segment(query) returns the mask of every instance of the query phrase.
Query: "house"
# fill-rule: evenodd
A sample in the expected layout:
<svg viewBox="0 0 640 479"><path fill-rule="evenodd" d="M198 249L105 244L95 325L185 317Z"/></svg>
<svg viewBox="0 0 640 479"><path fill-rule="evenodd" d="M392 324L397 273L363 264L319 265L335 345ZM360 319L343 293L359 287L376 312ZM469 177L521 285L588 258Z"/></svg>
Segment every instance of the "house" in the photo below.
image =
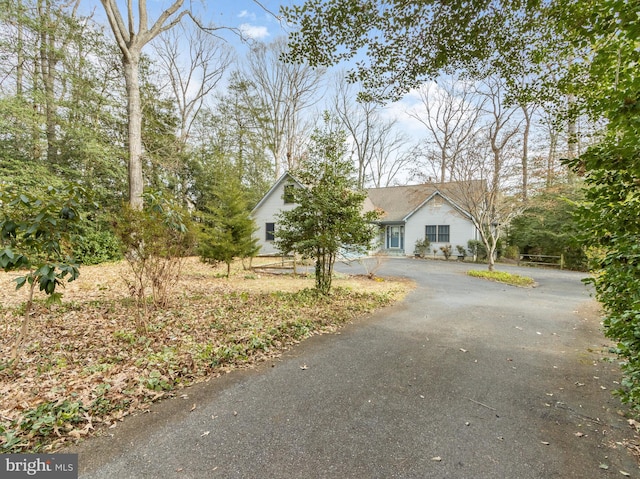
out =
<svg viewBox="0 0 640 479"><path fill-rule="evenodd" d="M443 255L440 247L450 245L456 255L456 246L461 245L466 248L468 240L476 240L480 237L469 215L453 198L459 195L460 183L447 183L441 184L429 183L424 184L367 189L368 201L383 213L378 223L381 227L379 241L379 249L384 253L391 255L413 255L416 242L425 238L429 239L431 252L436 249L436 255Z"/></svg>
<svg viewBox="0 0 640 479"><path fill-rule="evenodd" d="M425 184L366 189L368 196L362 208L366 211L376 209L382 213L378 223L380 227L380 237L374 249L390 255L413 255L416 241L428 238L431 244L430 248L442 257L441 246L451 245L455 254L457 245L467 246L468 240L477 240L479 235L468 213L453 200L457 195L459 187L457 183L440 184L429 183ZM289 173L284 173L251 212L257 226L256 235L259 241L261 255L279 254L274 244L274 236L277 226L277 213L295 208L296 204L292 202L289 188L305 187Z"/></svg>
<svg viewBox="0 0 640 479"><path fill-rule="evenodd" d="M269 255L280 254L274 243L274 234L276 227L278 213L291 210L297 206L292 200L291 195L288 193L290 188L303 187L303 185L290 174L285 172L277 181L255 207L252 211L252 215L256 223L257 231L253 234L257 236L260 248L259 255Z"/></svg>

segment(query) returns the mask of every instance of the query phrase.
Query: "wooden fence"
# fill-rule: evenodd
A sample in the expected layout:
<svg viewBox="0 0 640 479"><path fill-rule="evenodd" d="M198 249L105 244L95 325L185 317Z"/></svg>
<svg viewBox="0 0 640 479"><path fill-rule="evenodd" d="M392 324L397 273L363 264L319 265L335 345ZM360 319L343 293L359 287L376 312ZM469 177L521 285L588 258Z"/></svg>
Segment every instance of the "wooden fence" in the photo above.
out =
<svg viewBox="0 0 640 479"><path fill-rule="evenodd" d="M564 269L565 263L563 254L558 256L552 255L528 254L521 254L518 261L518 265L526 265L559 267L560 269Z"/></svg>

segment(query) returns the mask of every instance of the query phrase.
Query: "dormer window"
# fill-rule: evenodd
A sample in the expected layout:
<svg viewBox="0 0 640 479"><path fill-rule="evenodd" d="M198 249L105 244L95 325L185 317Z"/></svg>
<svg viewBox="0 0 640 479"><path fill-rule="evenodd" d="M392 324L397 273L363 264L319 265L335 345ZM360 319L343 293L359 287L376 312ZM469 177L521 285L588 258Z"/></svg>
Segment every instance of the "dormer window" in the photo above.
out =
<svg viewBox="0 0 640 479"><path fill-rule="evenodd" d="M294 202L294 191L293 191L295 187L293 184L289 184L284 186L284 192L283 199L285 204L295 203Z"/></svg>

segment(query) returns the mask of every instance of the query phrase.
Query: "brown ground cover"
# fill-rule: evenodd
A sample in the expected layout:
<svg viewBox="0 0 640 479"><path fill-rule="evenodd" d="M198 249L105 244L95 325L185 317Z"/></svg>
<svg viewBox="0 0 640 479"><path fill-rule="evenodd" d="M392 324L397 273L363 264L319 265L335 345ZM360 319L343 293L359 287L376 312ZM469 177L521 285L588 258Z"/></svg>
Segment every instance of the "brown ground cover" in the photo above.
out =
<svg viewBox="0 0 640 479"><path fill-rule="evenodd" d="M13 281L16 274L0 273L0 452L28 452L57 449L67 441L79 439L114 424L130 413L148 408L150 403L168 395L174 395L185 386L212 378L238 367L244 367L277 355L293 344L311 335L335 330L348 321L398 300L412 287L408 282L341 276L335 278L333 294L326 298L318 298L312 291L314 279L308 276L267 273L243 269L241 264L234 265L230 279L224 277L225 267L214 268L190 257L185 263L180 281L172 292L169 306L161 309L150 309L144 330L136 330L136 310L124 280L129 273L127 263L82 267L80 279L65 286L62 304L46 307L43 294L38 299L20 362L11 368L7 366L10 349L21 323L26 290L16 291Z"/></svg>

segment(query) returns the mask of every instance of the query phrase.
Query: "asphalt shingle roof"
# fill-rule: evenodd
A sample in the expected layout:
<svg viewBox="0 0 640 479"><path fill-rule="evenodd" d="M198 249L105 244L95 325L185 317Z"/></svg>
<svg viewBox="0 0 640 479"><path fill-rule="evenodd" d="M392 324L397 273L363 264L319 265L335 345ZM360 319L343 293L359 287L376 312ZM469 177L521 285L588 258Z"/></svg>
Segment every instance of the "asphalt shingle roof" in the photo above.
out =
<svg viewBox="0 0 640 479"><path fill-rule="evenodd" d="M375 208L381 210L383 214L379 221L388 222L402 222L409 214L413 212L435 193L439 193L451 201L455 201L455 199L460 193L460 184L454 182L441 184L429 183L414 185L401 186L378 188L371 188L367 189L368 198ZM475 187L481 186L479 182L476 186Z"/></svg>

